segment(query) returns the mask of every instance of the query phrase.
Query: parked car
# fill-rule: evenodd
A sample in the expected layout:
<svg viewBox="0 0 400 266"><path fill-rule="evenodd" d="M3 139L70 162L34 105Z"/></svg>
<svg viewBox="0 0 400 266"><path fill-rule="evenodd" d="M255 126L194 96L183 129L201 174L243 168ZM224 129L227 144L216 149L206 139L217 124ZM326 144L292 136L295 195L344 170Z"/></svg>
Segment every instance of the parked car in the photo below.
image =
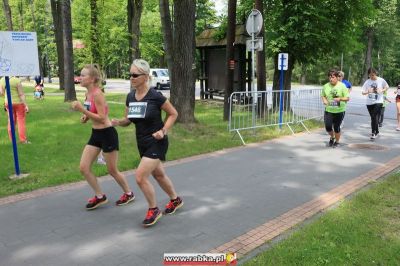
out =
<svg viewBox="0 0 400 266"><path fill-rule="evenodd" d="M151 75L150 86L151 88L155 88L159 90L164 89L169 89L170 87L170 81L169 76L168 69L162 69L156 68L154 69L150 69L150 77Z"/></svg>

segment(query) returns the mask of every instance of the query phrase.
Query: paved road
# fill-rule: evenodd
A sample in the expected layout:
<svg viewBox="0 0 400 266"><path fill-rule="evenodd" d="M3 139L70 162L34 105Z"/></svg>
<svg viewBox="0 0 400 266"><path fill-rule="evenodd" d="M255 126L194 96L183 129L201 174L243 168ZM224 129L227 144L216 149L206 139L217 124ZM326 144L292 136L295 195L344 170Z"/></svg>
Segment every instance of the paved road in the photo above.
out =
<svg viewBox="0 0 400 266"><path fill-rule="evenodd" d="M168 163L166 169L176 185L177 190L186 203L176 215L161 218L155 227L144 229L141 225L146 209L145 199L136 186L131 172L126 173L137 196L136 202L127 206L117 207L110 204L91 212L84 210L85 199L93 194L85 182L61 188L51 193L44 193L32 198L27 193L20 197L31 198L23 201L16 197L0 199L0 265L24 266L63 265L142 265L161 265L164 252L207 252L303 204L340 185L384 164L399 155L400 147L394 121L388 120L382 130L382 135L373 143L368 140L369 118L365 116L347 115L341 147L336 149L326 147L327 135L322 129L308 134L300 134L279 139ZM102 178L102 186L112 202L121 194L118 186L109 178ZM385 151L352 148L351 144L379 144ZM166 203L167 197L157 188L158 201L160 206ZM184 145L178 142L170 145Z"/></svg>

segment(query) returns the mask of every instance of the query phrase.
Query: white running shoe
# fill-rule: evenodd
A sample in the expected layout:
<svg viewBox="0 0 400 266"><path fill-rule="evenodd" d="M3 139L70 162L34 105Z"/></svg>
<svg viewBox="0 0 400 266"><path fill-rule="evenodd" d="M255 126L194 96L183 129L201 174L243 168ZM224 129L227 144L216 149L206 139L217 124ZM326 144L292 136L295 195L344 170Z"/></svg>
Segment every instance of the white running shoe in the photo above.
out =
<svg viewBox="0 0 400 266"><path fill-rule="evenodd" d="M104 157L98 157L97 162L97 164L103 165L107 165L106 164Z"/></svg>

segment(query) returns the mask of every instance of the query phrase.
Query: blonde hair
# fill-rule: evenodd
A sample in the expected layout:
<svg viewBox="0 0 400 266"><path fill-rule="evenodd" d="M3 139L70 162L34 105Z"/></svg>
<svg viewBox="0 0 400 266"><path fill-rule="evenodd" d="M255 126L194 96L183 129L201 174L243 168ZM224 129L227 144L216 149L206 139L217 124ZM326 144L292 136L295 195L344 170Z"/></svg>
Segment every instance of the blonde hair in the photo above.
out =
<svg viewBox="0 0 400 266"><path fill-rule="evenodd" d="M102 77L99 65L97 64L88 64L84 66L83 69L87 69L88 71L89 76L94 78L95 83L98 85L101 83L102 79Z"/></svg>
<svg viewBox="0 0 400 266"><path fill-rule="evenodd" d="M142 59L134 59L131 66L135 66L141 73L142 74L150 75L150 67L148 62Z"/></svg>

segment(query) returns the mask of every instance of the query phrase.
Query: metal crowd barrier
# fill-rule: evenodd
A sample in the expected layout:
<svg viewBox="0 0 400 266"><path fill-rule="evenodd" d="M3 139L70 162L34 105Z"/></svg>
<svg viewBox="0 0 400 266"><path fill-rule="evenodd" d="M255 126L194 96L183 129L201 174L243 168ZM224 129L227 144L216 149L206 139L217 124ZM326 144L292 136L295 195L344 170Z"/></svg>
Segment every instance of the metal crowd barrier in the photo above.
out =
<svg viewBox="0 0 400 266"><path fill-rule="evenodd" d="M235 92L231 94L230 99L229 132L234 132L238 134L243 144L245 143L239 131L271 126L287 126L294 135L291 125L296 124L300 124L309 132L303 121L313 119L322 118L324 113L325 108L321 99L321 89L292 89L294 90L273 91L271 90L259 92Z"/></svg>

